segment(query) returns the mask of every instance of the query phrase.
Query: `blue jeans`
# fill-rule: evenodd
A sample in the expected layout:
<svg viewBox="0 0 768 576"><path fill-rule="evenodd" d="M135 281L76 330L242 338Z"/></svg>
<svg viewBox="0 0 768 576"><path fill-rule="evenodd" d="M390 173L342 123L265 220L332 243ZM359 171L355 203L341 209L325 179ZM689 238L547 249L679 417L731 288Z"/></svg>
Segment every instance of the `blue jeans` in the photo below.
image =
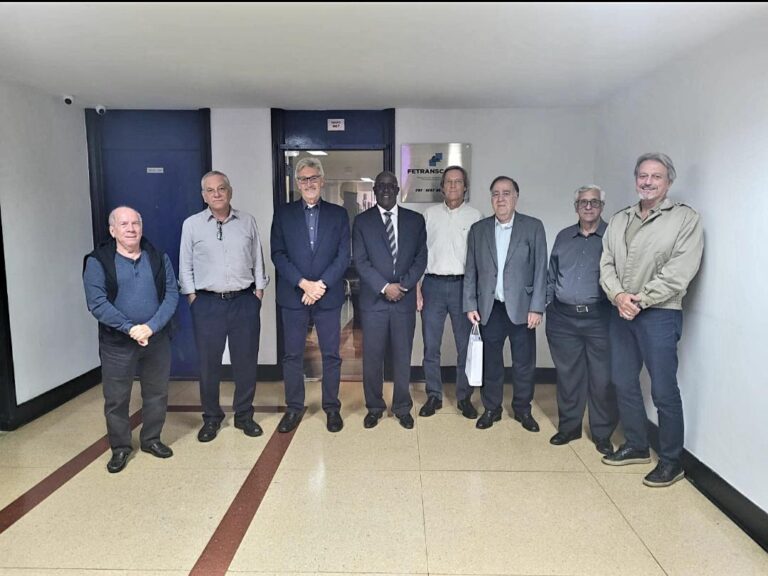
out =
<svg viewBox="0 0 768 576"><path fill-rule="evenodd" d="M620 318L617 309L612 309L610 323L611 361L611 375L615 385L621 422L624 428L627 446L641 450L648 449L647 418L639 377L644 363L651 378L651 396L658 413L659 437L659 460L667 464L679 464L684 442L684 427L682 403L676 375L678 366L677 345L682 333L682 310L648 308L642 311L631 322Z"/></svg>
<svg viewBox="0 0 768 576"><path fill-rule="evenodd" d="M441 348L446 317L450 315L457 353L456 380L456 396L458 401L470 398L473 390L469 385L465 372L467 348L471 329L471 324L462 309L463 281L458 277L437 278L425 275L422 285L422 291L424 306L421 313L424 348L423 366L426 380L426 391L429 396L442 400L441 357Z"/></svg>

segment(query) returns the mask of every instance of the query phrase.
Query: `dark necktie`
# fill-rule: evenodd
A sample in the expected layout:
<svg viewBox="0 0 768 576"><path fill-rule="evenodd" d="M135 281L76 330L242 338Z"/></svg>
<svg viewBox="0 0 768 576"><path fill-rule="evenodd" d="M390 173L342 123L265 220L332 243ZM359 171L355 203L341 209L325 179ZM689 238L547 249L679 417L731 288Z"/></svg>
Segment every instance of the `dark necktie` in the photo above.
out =
<svg viewBox="0 0 768 576"><path fill-rule="evenodd" d="M387 210L384 214L386 219L385 224L386 232L388 239L389 246L393 259L393 268L397 267L396 266L397 254L397 244L395 235L394 228L391 217L392 213Z"/></svg>

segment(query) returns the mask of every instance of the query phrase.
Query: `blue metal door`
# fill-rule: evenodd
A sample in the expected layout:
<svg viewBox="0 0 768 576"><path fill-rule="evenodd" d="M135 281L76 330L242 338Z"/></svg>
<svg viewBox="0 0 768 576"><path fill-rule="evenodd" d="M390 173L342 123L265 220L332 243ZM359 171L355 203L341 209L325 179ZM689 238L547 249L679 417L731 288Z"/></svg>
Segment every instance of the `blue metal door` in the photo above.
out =
<svg viewBox="0 0 768 576"><path fill-rule="evenodd" d="M170 257L178 278L178 263L181 229L184 219L204 208L200 186L200 177L210 169L210 124L208 111L154 111L108 110L103 116L87 109L86 114L88 132L95 244L108 238L107 218L112 208L127 204L142 214L144 236ZM177 329L173 338L171 377L178 379L197 379L198 366L189 310L186 299L181 298L176 315Z"/></svg>

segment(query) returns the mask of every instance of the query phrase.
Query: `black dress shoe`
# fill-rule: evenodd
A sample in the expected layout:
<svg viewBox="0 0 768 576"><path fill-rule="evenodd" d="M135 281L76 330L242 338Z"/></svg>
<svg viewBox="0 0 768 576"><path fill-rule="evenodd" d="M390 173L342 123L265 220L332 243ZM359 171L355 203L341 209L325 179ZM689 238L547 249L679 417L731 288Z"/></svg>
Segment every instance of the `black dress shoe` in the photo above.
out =
<svg viewBox="0 0 768 576"><path fill-rule="evenodd" d="M555 445L564 445L574 440L580 439L582 435L581 427L569 433L566 433L558 431L550 440L550 444Z"/></svg>
<svg viewBox="0 0 768 576"><path fill-rule="evenodd" d="M531 432L539 432L539 425L530 413L525 414L516 414L513 416L514 420L521 422L523 428Z"/></svg>
<svg viewBox="0 0 768 576"><path fill-rule="evenodd" d="M604 464L616 466L635 464L643 464L651 462L650 453L648 449L642 450L636 449L623 445L615 452L609 455L604 456L601 460Z"/></svg>
<svg viewBox="0 0 768 576"><path fill-rule="evenodd" d="M107 469L109 473L118 473L124 468L131 453L131 449L115 449L107 465Z"/></svg>
<svg viewBox="0 0 768 576"><path fill-rule="evenodd" d="M372 412L368 412L364 419L364 428L369 429L375 427L378 423L379 419L382 417L382 413Z"/></svg>
<svg viewBox="0 0 768 576"><path fill-rule="evenodd" d="M287 411L282 418L278 426L278 431L281 433L287 433L293 431L297 427L300 422L302 418L302 412Z"/></svg>
<svg viewBox="0 0 768 576"><path fill-rule="evenodd" d="M159 441L157 441L147 446L141 446L141 451L149 453L158 458L169 458L173 456L173 451L166 445Z"/></svg>
<svg viewBox="0 0 768 576"><path fill-rule="evenodd" d="M252 418L247 419L239 421L235 419L234 427L243 431L246 436L253 437L257 437L262 435L263 431L259 424L255 422Z"/></svg>
<svg viewBox="0 0 768 576"><path fill-rule="evenodd" d="M501 408L494 410L485 410L485 411L476 422L476 428L481 429L486 429L491 427L494 422L501 420Z"/></svg>
<svg viewBox="0 0 768 576"><path fill-rule="evenodd" d="M401 415L396 415L396 417L403 428L408 429L413 429L414 425L414 420L410 413L406 413Z"/></svg>
<svg viewBox="0 0 768 576"><path fill-rule="evenodd" d="M681 466L678 464L665 463L659 462L652 472L644 477L643 484L650 487L668 487L684 477L684 472Z"/></svg>
<svg viewBox="0 0 768 576"><path fill-rule="evenodd" d="M435 411L442 408L442 401L436 397L430 396L419 412L419 417L428 417L434 415Z"/></svg>
<svg viewBox="0 0 768 576"><path fill-rule="evenodd" d="M609 438L599 438L593 439L597 451L606 456L610 455L614 453L614 448Z"/></svg>
<svg viewBox="0 0 768 576"><path fill-rule="evenodd" d="M210 422L205 422L199 432L197 437L199 441L204 443L209 442L216 438L220 427L220 423Z"/></svg>
<svg viewBox="0 0 768 576"><path fill-rule="evenodd" d="M334 433L339 432L343 427L343 420L338 411L327 412L327 431Z"/></svg>
<svg viewBox="0 0 768 576"><path fill-rule="evenodd" d="M457 406L465 418L474 420L478 417L478 413L474 406L469 398L461 400L457 401Z"/></svg>

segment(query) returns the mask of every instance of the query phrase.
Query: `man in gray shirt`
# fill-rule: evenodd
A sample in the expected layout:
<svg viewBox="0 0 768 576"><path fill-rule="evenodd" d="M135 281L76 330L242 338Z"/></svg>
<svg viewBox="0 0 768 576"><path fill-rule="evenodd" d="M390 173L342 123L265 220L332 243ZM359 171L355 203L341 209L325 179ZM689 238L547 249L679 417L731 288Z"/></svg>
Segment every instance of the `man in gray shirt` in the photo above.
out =
<svg viewBox="0 0 768 576"><path fill-rule="evenodd" d="M602 240L607 224L601 217L605 195L599 187L591 185L578 188L574 194L574 206L579 218L578 223L563 230L557 236L550 258L547 281L547 310L546 333L552 358L557 371L558 432L549 440L552 445L563 445L582 437L582 423L585 407L588 400L591 437L598 451L606 456L614 452L610 437L614 430L618 419L615 393L610 384L610 361L608 327L610 305L599 283Z"/></svg>
<svg viewBox="0 0 768 576"><path fill-rule="evenodd" d="M200 390L204 424L198 434L199 442L209 442L216 437L224 416L219 400L221 361L225 346L228 339L235 384L233 403L235 414L234 426L249 436L260 436L263 429L252 419L259 351L261 301L268 279L265 274L262 248L255 219L251 215L231 207L232 188L226 174L213 170L202 178L202 194L208 208L187 218L183 224L180 251L180 275L181 293L188 295L200 365Z"/></svg>

